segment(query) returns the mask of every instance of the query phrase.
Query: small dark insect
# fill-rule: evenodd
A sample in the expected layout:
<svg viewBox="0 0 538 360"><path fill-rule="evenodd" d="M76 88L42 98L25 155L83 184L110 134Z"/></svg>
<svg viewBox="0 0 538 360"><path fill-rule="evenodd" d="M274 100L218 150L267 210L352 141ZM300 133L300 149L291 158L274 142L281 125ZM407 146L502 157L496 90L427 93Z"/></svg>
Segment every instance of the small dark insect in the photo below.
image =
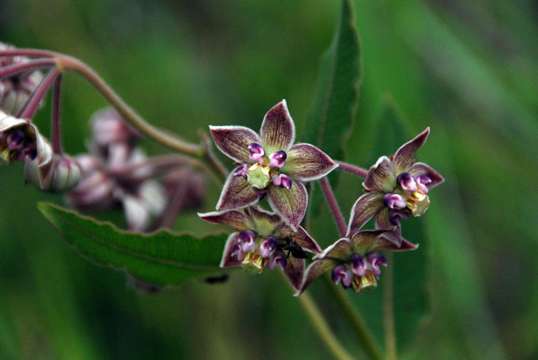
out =
<svg viewBox="0 0 538 360"><path fill-rule="evenodd" d="M304 259L308 257L308 254L298 245L294 242L293 241L289 241L289 242L286 246L286 248L289 252L288 257L289 255L289 254L293 255L293 257L300 259Z"/></svg>
<svg viewBox="0 0 538 360"><path fill-rule="evenodd" d="M208 284L212 284L210 285L224 283L228 281L229 277L229 275L227 274L219 274L221 275L210 276L205 278L204 281Z"/></svg>

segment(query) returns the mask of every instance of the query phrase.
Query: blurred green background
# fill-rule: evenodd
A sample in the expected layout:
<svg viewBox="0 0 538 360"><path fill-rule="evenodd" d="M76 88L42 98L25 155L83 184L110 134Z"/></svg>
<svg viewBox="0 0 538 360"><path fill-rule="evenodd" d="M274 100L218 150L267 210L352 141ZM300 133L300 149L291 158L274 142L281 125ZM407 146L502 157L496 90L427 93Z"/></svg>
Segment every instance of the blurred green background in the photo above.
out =
<svg viewBox="0 0 538 360"><path fill-rule="evenodd" d="M446 175L447 183L432 195L432 208L421 221L426 225L432 261L429 276L431 287L431 315L404 358L475 359L530 359L538 357L538 237L533 222L537 220L538 62L538 4L532 1L355 0L356 16L362 43L363 78L357 119L347 153L348 160L364 165L378 154L373 148L374 122L384 98L391 95L415 133L430 124L433 134L420 156ZM194 140L198 129L210 124L240 124L257 128L266 109L285 97L300 130L315 93L320 56L330 44L339 12L339 2L332 0L263 1L233 0L92 0L0 0L0 40L22 47L48 48L75 55L96 68L122 96L150 121ZM290 293L274 272L258 276L237 272L226 284L210 286L200 281L154 295L142 295L127 287L124 274L93 266L71 251L38 212L35 203L44 199L61 202L61 197L45 195L22 183L22 166L1 167L0 242L0 359L190 358L197 359L324 359L330 357ZM84 152L88 117L105 103L92 88L74 75L66 77L65 99L65 147L71 153ZM360 190L360 182L346 177L339 193L346 213ZM359 350L341 317L333 316L330 323L353 353ZM178 220L177 229L192 228L201 233L215 231L188 213ZM338 312L319 284L312 289L326 312ZM42 129L48 129L48 106L36 119ZM203 210L213 208L218 190L211 189ZM147 141L144 145L151 153L163 150ZM324 247L336 239L317 239Z"/></svg>

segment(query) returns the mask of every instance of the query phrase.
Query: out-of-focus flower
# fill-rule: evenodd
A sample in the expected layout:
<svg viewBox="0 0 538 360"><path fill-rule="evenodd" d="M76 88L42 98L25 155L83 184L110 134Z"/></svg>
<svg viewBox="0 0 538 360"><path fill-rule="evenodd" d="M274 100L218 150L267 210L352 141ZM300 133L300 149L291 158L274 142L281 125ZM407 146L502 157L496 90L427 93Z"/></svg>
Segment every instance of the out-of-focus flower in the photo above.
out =
<svg viewBox="0 0 538 360"><path fill-rule="evenodd" d="M37 127L28 120L16 118L1 111L0 112L0 157L7 162L18 161L25 161L25 180L34 184L44 191L65 191L75 186L80 177L80 170L78 165L67 155L58 155L54 154L50 145L46 139L40 133Z"/></svg>
<svg viewBox="0 0 538 360"><path fill-rule="evenodd" d="M40 71L34 70L3 79L0 79L0 109L9 114L13 115L17 115L26 103L33 92L41 82L44 77ZM28 62L30 59L26 57L17 56L15 57L0 57L0 68L17 64ZM5 50L13 49L14 47L0 42L0 51Z"/></svg>
<svg viewBox="0 0 538 360"><path fill-rule="evenodd" d="M352 288L356 293L367 287L377 286L378 281L381 274L381 268L387 266L387 262L381 251L407 251L416 249L417 245L401 238L397 230L364 230L356 233L350 238L341 238L318 255L314 259L305 272L303 283L300 288L300 292L304 291L315 279L327 272L331 271L331 279L345 288Z"/></svg>
<svg viewBox="0 0 538 360"><path fill-rule="evenodd" d="M311 144L299 143L294 145L295 137L295 126L284 99L266 113L262 123L259 135L251 129L240 126L210 126L211 134L219 150L238 164L229 176L223 189L217 205L217 210L226 210L244 207L255 204L261 197L267 194L269 202L273 210L277 212L291 228L296 229L303 219L306 211L308 200L308 193L303 183L324 177L338 166L326 153Z"/></svg>
<svg viewBox="0 0 538 360"><path fill-rule="evenodd" d="M246 266L261 272L266 268L272 269L276 267L282 268L294 288L298 289L302 280L307 252L314 253L319 253L320 249L318 245L305 229L300 226L295 231L283 222L280 216L257 207L249 207L244 209L199 214L201 219L212 223L223 224L231 227L237 231L229 235L223 254L221 262L221 267L225 268L229 267Z"/></svg>
<svg viewBox="0 0 538 360"><path fill-rule="evenodd" d="M444 177L427 164L416 161L415 156L416 152L426 141L431 130L427 128L411 140L401 146L391 157L383 156L370 168L362 186L366 191L355 203L351 212L348 234L354 233L361 229L369 220L375 217L377 228L388 229L400 226L400 219L406 218L410 216L420 216L425 213L430 203L428 191L445 181Z"/></svg>
<svg viewBox="0 0 538 360"><path fill-rule="evenodd" d="M107 109L96 113L92 119L93 137L90 146L90 154L79 155L76 159L82 171L82 178L78 185L67 196L68 203L73 207L82 211L101 211L122 205L129 229L135 231L148 231L162 214L167 204L166 191L160 182L151 179L152 171L151 166L137 166L146 163L147 158L140 148L135 147L138 137L113 110Z"/></svg>

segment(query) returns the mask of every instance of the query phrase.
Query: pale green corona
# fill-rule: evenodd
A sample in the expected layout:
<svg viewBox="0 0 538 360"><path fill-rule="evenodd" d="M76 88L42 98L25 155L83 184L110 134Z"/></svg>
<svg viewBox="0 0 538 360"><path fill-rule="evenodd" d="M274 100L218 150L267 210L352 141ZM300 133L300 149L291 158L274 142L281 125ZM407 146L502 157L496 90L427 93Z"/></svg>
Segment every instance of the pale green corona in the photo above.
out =
<svg viewBox="0 0 538 360"><path fill-rule="evenodd" d="M271 178L270 172L271 170L269 166L259 164L255 164L250 166L247 173L247 180L249 184L258 189L265 189L269 185Z"/></svg>

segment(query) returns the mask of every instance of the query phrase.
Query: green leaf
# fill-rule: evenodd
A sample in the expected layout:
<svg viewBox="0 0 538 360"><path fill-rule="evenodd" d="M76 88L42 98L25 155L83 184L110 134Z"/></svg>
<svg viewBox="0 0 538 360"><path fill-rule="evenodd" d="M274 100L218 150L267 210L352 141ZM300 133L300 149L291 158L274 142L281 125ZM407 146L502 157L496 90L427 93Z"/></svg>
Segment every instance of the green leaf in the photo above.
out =
<svg viewBox="0 0 538 360"><path fill-rule="evenodd" d="M414 342L417 332L430 310L430 305L428 289L428 267L430 247L424 228L424 221L428 214L418 219L409 219L402 223L403 234L407 239L420 245L416 251L403 253L395 253L392 257L392 261L389 265L393 271L393 297L396 335L398 351L405 350ZM386 97L379 115L376 128L377 136L374 143L377 156L382 154L391 155L403 143L412 137L406 132L407 127L391 97ZM390 286L390 281L385 282L382 275L379 288L356 295L352 295L355 302L364 315L369 325L380 339L384 336L383 321L383 295L386 286Z"/></svg>
<svg viewBox="0 0 538 360"><path fill-rule="evenodd" d="M353 3L349 0L343 0L339 22L332 44L323 56L320 71L317 94L304 127L305 141L318 146L334 158L343 161L345 144L349 137L352 129L358 102L361 75L359 39L355 21ZM310 199L310 217L319 217L323 198L320 191L312 191ZM330 177L336 187L338 174L334 172Z"/></svg>
<svg viewBox="0 0 538 360"><path fill-rule="evenodd" d="M123 270L139 279L159 286L176 285L190 279L213 274L219 271L219 263L227 235L214 235L199 239L187 234L178 234L165 230L150 234L131 233L120 229L108 222L102 222L50 203L39 203L38 208L42 213L60 232L64 238L79 254L98 265L109 267L119 270Z"/></svg>

